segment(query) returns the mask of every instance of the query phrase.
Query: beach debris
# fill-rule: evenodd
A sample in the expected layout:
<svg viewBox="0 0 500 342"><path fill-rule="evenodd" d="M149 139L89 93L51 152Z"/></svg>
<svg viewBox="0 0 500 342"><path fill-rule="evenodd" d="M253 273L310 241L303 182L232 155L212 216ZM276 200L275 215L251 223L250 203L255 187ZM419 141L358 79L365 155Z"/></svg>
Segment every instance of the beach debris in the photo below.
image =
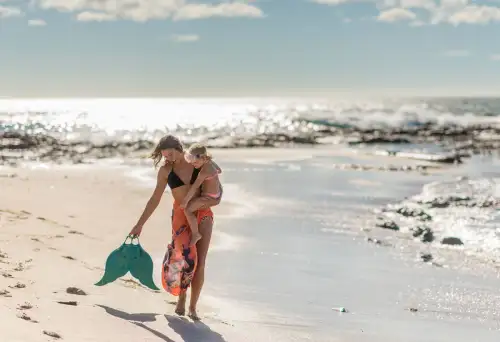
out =
<svg viewBox="0 0 500 342"><path fill-rule="evenodd" d="M420 259L424 262L428 262L432 260L433 258L432 254L428 253L421 253L420 255Z"/></svg>
<svg viewBox="0 0 500 342"><path fill-rule="evenodd" d="M56 339L62 339L62 336L59 334L55 332L43 330L43 334L47 335L48 336L52 337Z"/></svg>
<svg viewBox="0 0 500 342"><path fill-rule="evenodd" d="M74 257L70 256L63 256L63 258L70 260L76 260Z"/></svg>
<svg viewBox="0 0 500 342"><path fill-rule="evenodd" d="M413 313L418 312L418 309L416 308L410 307L412 308L407 309L411 312L415 312Z"/></svg>
<svg viewBox="0 0 500 342"><path fill-rule="evenodd" d="M71 230L67 232L69 233L68 234L82 235L84 234L80 232L75 230Z"/></svg>
<svg viewBox="0 0 500 342"><path fill-rule="evenodd" d="M14 288L21 289L26 288L26 285L19 282L18 281L15 285L11 286L8 287L10 288Z"/></svg>
<svg viewBox="0 0 500 342"><path fill-rule="evenodd" d="M342 313L347 313L347 309L343 307L335 307L331 309L334 311L336 311Z"/></svg>
<svg viewBox="0 0 500 342"><path fill-rule="evenodd" d="M66 291L68 294L79 295L86 296L87 294L86 292L78 288L74 287L68 287L66 290Z"/></svg>
<svg viewBox="0 0 500 342"><path fill-rule="evenodd" d="M78 305L78 302L76 301L58 301L56 302L63 305L76 306Z"/></svg>
<svg viewBox="0 0 500 342"><path fill-rule="evenodd" d="M463 245L463 244L462 240L456 237L446 237L441 240L441 244L448 245Z"/></svg>
<svg viewBox="0 0 500 342"><path fill-rule="evenodd" d="M382 219L382 220L376 223L376 226L380 228L388 229L397 231L399 230L399 226L393 221L392 220L388 220Z"/></svg>
<svg viewBox="0 0 500 342"><path fill-rule="evenodd" d="M373 243L377 245L384 246L390 246L392 245L388 243L382 240L381 240L374 238L369 237L365 239L368 242Z"/></svg>

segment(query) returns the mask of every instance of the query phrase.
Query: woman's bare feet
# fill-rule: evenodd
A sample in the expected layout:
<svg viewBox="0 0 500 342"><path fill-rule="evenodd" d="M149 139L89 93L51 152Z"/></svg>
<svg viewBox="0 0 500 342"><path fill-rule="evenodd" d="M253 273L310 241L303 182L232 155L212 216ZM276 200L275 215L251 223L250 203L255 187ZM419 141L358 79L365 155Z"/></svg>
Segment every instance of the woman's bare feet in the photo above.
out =
<svg viewBox="0 0 500 342"><path fill-rule="evenodd" d="M185 314L186 295L185 293L179 295L179 299L178 299L175 311L176 314L180 316L184 316Z"/></svg>
<svg viewBox="0 0 500 342"><path fill-rule="evenodd" d="M201 319L198 315L196 311L196 308L191 308L190 306L188 316L189 317L194 321L200 321Z"/></svg>
<svg viewBox="0 0 500 342"><path fill-rule="evenodd" d="M191 246L195 245L202 237L203 236L199 233L193 233L191 238L190 245Z"/></svg>

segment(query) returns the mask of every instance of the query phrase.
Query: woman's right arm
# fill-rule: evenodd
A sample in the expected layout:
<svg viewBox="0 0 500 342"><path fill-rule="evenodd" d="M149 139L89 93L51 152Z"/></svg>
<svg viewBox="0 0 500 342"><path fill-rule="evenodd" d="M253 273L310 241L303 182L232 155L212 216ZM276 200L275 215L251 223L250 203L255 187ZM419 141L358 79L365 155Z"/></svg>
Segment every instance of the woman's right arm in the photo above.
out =
<svg viewBox="0 0 500 342"><path fill-rule="evenodd" d="M131 235L138 235L141 233L143 225L144 225L160 203L162 196L166 188L167 184L168 175L170 171L170 166L162 166L158 172L156 186L153 193L147 203L142 214L134 227L131 232Z"/></svg>

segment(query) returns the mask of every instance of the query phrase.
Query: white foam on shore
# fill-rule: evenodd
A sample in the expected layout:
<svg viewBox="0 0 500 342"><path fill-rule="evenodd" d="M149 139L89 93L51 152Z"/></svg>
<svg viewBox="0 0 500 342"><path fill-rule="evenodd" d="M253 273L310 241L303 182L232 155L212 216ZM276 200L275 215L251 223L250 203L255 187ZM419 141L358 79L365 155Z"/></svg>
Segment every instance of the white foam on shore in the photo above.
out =
<svg viewBox="0 0 500 342"><path fill-rule="evenodd" d="M467 198L466 203L476 203L480 204L485 201L492 200L500 201L500 178L481 178L479 179L460 179L444 182L435 182L425 185L421 193L400 204L410 207L422 208L427 213L432 216L432 220L425 222L434 232L438 241L445 237L456 237L462 240L465 245L459 246L452 246L442 245L438 243L433 245L442 248L463 249L466 253L496 260L500 260L500 210L494 206L481 207L480 205L468 206L457 206L452 203L448 208L428 208L424 205L418 205L415 201L430 201L451 196ZM403 218L393 213L387 213L394 219L399 220L403 227L423 224L411 218Z"/></svg>

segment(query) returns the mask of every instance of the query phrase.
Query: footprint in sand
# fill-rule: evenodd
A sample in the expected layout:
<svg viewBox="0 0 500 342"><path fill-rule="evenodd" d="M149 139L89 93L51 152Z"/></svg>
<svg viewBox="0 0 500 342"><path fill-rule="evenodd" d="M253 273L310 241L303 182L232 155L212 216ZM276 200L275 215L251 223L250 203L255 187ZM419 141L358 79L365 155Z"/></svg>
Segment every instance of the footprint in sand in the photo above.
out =
<svg viewBox="0 0 500 342"><path fill-rule="evenodd" d="M12 270L18 272L25 270L23 263L19 263L18 266L17 266Z"/></svg>
<svg viewBox="0 0 500 342"><path fill-rule="evenodd" d="M17 317L27 321L29 321L33 323L39 323L39 322L33 319L25 313L24 312L20 312L22 313L17 314Z"/></svg>
<svg viewBox="0 0 500 342"><path fill-rule="evenodd" d="M9 286L9 288L16 289L22 289L26 288L26 285L19 282L18 281L15 285Z"/></svg>
<svg viewBox="0 0 500 342"><path fill-rule="evenodd" d="M66 228L70 228L68 227L70 226L62 224L54 220L49 219L42 217L37 217L38 220L42 221L58 226Z"/></svg>
<svg viewBox="0 0 500 342"><path fill-rule="evenodd" d="M11 274L7 273L2 273L2 276L6 278L13 278L13 276Z"/></svg>
<svg viewBox="0 0 500 342"><path fill-rule="evenodd" d="M9 291L5 290L0 290L0 296L3 297L8 297L8 298L12 297L12 296Z"/></svg>
<svg viewBox="0 0 500 342"><path fill-rule="evenodd" d="M74 257L70 256L64 256L62 257L69 260L74 260L72 261L76 260Z"/></svg>
<svg viewBox="0 0 500 342"><path fill-rule="evenodd" d="M15 221L28 219L31 215L31 213L24 211L17 212L12 210L6 209L0 209L0 213L8 214L7 215L7 221L11 222L15 222Z"/></svg>
<svg viewBox="0 0 500 342"><path fill-rule="evenodd" d="M26 302L23 304L18 305L18 310L28 310L33 308L33 305L31 303L27 302Z"/></svg>
<svg viewBox="0 0 500 342"><path fill-rule="evenodd" d="M55 332L49 331L44 330L43 333L43 334L54 338L55 339L60 339L62 338L61 335Z"/></svg>

